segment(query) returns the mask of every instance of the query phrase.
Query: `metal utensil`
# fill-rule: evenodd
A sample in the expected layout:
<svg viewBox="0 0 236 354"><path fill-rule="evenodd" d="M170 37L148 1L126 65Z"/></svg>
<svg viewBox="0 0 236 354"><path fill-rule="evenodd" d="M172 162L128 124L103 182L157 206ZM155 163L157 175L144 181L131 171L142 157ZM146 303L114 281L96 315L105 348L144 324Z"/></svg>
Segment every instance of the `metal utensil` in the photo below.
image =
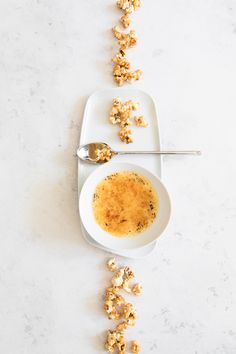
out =
<svg viewBox="0 0 236 354"><path fill-rule="evenodd" d="M77 155L80 159L89 163L97 164L101 164L109 161L112 157L116 155L137 154L146 154L169 155L201 155L201 151L192 150L180 151L114 151L108 144L101 142L95 142L97 143L92 143L86 144L78 148L77 153ZM109 158L104 160L100 157L99 158L99 154L102 149L106 149L102 151L106 151L108 156L109 154Z"/></svg>

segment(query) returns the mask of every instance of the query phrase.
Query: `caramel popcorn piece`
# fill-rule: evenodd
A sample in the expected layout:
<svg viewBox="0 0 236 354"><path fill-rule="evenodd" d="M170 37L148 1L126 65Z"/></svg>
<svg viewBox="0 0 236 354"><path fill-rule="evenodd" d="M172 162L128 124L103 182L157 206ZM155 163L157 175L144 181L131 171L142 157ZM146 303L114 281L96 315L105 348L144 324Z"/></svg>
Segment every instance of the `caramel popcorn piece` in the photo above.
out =
<svg viewBox="0 0 236 354"><path fill-rule="evenodd" d="M135 277L135 275L133 271L132 271L128 266L124 268L124 275L125 279L128 279L129 280Z"/></svg>
<svg viewBox="0 0 236 354"><path fill-rule="evenodd" d="M106 289L105 299L110 301L114 301L118 293L119 289L120 288L115 287L111 287Z"/></svg>
<svg viewBox="0 0 236 354"><path fill-rule="evenodd" d="M122 128L119 133L118 133L121 140L122 141L126 143L127 144L132 143L133 141L132 136L131 138L132 131L125 126L125 127Z"/></svg>
<svg viewBox="0 0 236 354"><path fill-rule="evenodd" d="M113 57L112 61L118 66L121 68L121 67L128 70L129 68L130 70L131 65L129 61L127 59L126 55L124 51L120 49L118 53L117 53L115 57Z"/></svg>
<svg viewBox="0 0 236 354"><path fill-rule="evenodd" d="M122 103L119 98L113 100L113 104L112 109L111 109L109 118L112 124L120 124L121 127L127 126L132 124L130 118L132 114L132 105L129 104L129 107L127 104L132 101L125 102L127 103Z"/></svg>
<svg viewBox="0 0 236 354"><path fill-rule="evenodd" d="M134 273L129 267L125 267L124 274L124 280L122 286L122 287L126 292L131 293L132 291L129 281L133 278L135 277Z"/></svg>
<svg viewBox="0 0 236 354"><path fill-rule="evenodd" d="M113 302L109 300L105 301L104 305L104 309L107 314L110 314L112 312L113 308Z"/></svg>
<svg viewBox="0 0 236 354"><path fill-rule="evenodd" d="M121 315L118 310L117 310L115 306L113 306L112 311L108 314L108 318L111 320L119 320L121 319Z"/></svg>
<svg viewBox="0 0 236 354"><path fill-rule="evenodd" d="M138 116L134 118L136 125L140 127L147 127L148 125L146 121L143 116Z"/></svg>
<svg viewBox="0 0 236 354"><path fill-rule="evenodd" d="M121 128L126 127L132 125L132 122L130 118L125 118L127 119L123 119L120 123Z"/></svg>
<svg viewBox="0 0 236 354"><path fill-rule="evenodd" d="M113 259L109 259L107 262L107 267L111 272L115 272L117 269L117 265L115 261L115 258L111 258Z"/></svg>
<svg viewBox="0 0 236 354"><path fill-rule="evenodd" d="M124 28L128 28L129 27L131 23L131 19L129 15L129 13L125 13L120 19L120 21L122 24Z"/></svg>
<svg viewBox="0 0 236 354"><path fill-rule="evenodd" d="M107 333L107 339L105 345L105 347L108 353L113 353L115 349L116 347L120 353L125 353L126 348L126 344L125 340L124 335L123 333L116 330L109 330Z"/></svg>
<svg viewBox="0 0 236 354"><path fill-rule="evenodd" d="M134 10L137 11L141 6L141 1L139 0L133 0L133 2Z"/></svg>
<svg viewBox="0 0 236 354"><path fill-rule="evenodd" d="M118 0L117 2L117 6L126 13L132 13L137 10L141 7L141 3L140 0Z"/></svg>
<svg viewBox="0 0 236 354"><path fill-rule="evenodd" d="M137 319L137 313L134 307L131 303L126 303L123 308L123 315L124 317L127 321L128 325L133 326L134 326Z"/></svg>
<svg viewBox="0 0 236 354"><path fill-rule="evenodd" d="M126 292L131 293L132 291L131 287L129 283L129 280L127 279L126 278L123 282L122 287Z"/></svg>
<svg viewBox="0 0 236 354"><path fill-rule="evenodd" d="M128 326L127 322L124 321L122 322L118 325L117 324L116 330L121 332L125 332L123 331L127 330Z"/></svg>
<svg viewBox="0 0 236 354"><path fill-rule="evenodd" d="M141 349L140 345L138 341L132 341L131 344L131 348L130 348L132 353L134 354L138 354L141 350Z"/></svg>
<svg viewBox="0 0 236 354"><path fill-rule="evenodd" d="M106 162L110 160L112 156L112 153L110 149L106 147L105 147L101 149L96 149L95 151L96 157L96 161L101 161L102 163L102 161Z"/></svg>
<svg viewBox="0 0 236 354"><path fill-rule="evenodd" d="M131 83L135 81L138 81L140 78L142 74L142 72L139 68L138 70L136 70L132 72L127 73L126 78L125 82L126 81L127 81Z"/></svg>
<svg viewBox="0 0 236 354"><path fill-rule="evenodd" d="M135 30L131 30L129 33L126 33L122 32L118 26L116 26L112 29L114 35L118 40L120 46L122 50L134 47L137 43L138 38Z"/></svg>
<svg viewBox="0 0 236 354"><path fill-rule="evenodd" d="M125 299L121 295L117 294L114 300L115 303L119 306L120 306L125 303Z"/></svg>
<svg viewBox="0 0 236 354"><path fill-rule="evenodd" d="M116 287L118 287L122 285L123 281L124 272L124 268L120 268L115 274L112 279L112 285Z"/></svg>
<svg viewBox="0 0 236 354"><path fill-rule="evenodd" d="M130 13L129 14L134 12L134 6L132 5L132 1L130 0L118 0L117 2L117 6L126 13Z"/></svg>
<svg viewBox="0 0 236 354"><path fill-rule="evenodd" d="M134 295L139 296L141 295L142 289L142 285L138 283L136 284L132 287L132 291Z"/></svg>

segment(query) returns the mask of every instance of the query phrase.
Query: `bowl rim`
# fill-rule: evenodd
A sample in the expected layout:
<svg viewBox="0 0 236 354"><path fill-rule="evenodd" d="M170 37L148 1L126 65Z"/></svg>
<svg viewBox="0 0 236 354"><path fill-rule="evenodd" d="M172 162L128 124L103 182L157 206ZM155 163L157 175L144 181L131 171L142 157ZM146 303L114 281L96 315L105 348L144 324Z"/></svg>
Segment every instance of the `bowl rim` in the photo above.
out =
<svg viewBox="0 0 236 354"><path fill-rule="evenodd" d="M169 223L171 215L171 201L169 193L166 187L159 177L141 165L127 162L109 162L96 168L86 179L81 189L79 197L79 209L80 219L84 227L90 236L97 242L104 247L108 248L115 251L120 250L127 250L140 248L156 241L163 233ZM141 233L136 235L121 237L114 236L102 229L96 221L92 209L92 197L97 184L110 174L122 171L133 171L146 177L153 185L158 195L159 202L164 200L166 205L161 204L160 202L157 216L160 216L160 213L161 208L167 209L165 213L161 215L164 219L164 222L157 217L153 223ZM159 229L156 236L150 236L152 232L155 233L154 227L158 225ZM87 212L92 219L88 220ZM96 232L103 236L97 236ZM160 189L155 186L159 185ZM160 192L161 190L161 199L160 196Z"/></svg>

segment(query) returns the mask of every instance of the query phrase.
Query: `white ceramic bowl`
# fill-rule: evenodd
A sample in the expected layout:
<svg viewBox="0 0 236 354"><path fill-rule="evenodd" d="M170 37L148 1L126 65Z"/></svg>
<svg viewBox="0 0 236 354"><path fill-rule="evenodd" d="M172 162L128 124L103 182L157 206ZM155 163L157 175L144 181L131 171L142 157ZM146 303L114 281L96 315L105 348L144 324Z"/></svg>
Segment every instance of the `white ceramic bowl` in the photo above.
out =
<svg viewBox="0 0 236 354"><path fill-rule="evenodd" d="M89 176L85 182L80 193L79 204L80 217L85 228L93 239L105 247L114 250L127 250L142 247L155 241L162 233L166 227L169 221L171 212L171 207L170 198L167 190L159 178L144 168L140 166L129 163L116 163L110 162L99 167L92 173ZM97 184L107 176L113 173L121 171L131 171L139 173L149 179L157 192L159 201L159 210L157 216L152 224L144 231L136 235L123 237L117 237L110 234L101 228L96 221L94 215L92 205L94 192Z"/></svg>

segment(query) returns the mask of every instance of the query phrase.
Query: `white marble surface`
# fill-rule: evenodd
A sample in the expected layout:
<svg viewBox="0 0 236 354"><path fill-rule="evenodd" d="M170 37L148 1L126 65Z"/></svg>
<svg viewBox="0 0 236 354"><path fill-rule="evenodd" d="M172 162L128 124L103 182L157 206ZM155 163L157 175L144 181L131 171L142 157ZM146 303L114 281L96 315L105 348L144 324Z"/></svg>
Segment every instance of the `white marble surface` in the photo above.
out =
<svg viewBox="0 0 236 354"><path fill-rule="evenodd" d="M0 268L0 354L88 354L103 353L103 331L111 325L102 312L102 291L110 278L103 265L108 255L87 245L81 236L77 207L77 183L75 150L78 145L79 130L85 100L94 90L113 86L110 58L117 48L109 29L117 22L119 15L113 0L60 0L0 0L0 157L1 161ZM165 148L185 148L200 147L204 153L201 158L165 158L163 167L164 179L172 195L173 213L170 226L161 239L155 252L145 260L129 261L144 285L144 294L136 303L140 318L137 327L129 332L129 338L138 338L142 344L143 353L168 354L236 354L236 267L235 252L236 213L235 164L236 142L236 0L145 0L142 10L136 13L133 23L140 36L139 45L130 52L135 67L143 67L144 78L134 86L148 91L156 98L160 118L162 143Z"/></svg>

